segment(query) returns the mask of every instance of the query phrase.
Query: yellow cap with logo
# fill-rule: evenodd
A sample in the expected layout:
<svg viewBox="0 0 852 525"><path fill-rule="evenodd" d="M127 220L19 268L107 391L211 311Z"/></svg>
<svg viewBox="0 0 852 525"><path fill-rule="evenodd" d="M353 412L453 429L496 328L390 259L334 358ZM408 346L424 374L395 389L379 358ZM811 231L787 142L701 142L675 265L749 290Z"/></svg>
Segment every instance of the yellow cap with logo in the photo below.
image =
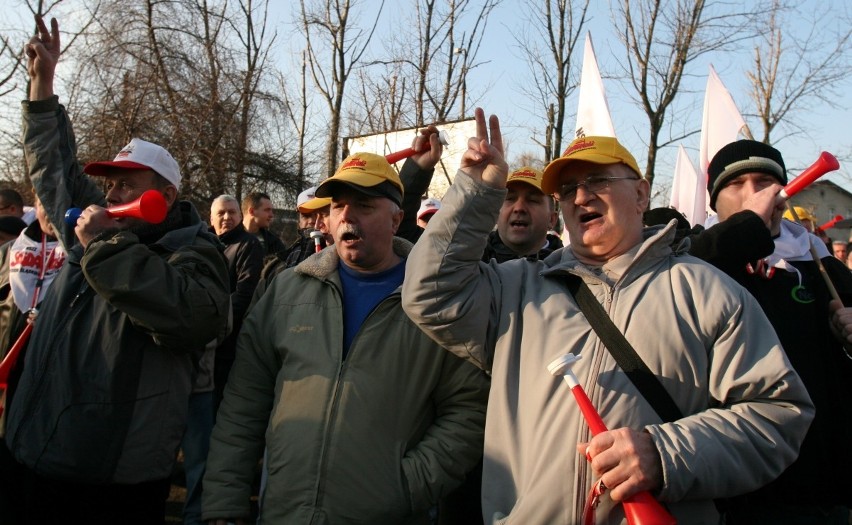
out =
<svg viewBox="0 0 852 525"><path fill-rule="evenodd" d="M335 174L321 183L316 191L316 197L333 197L338 187L347 186L360 192L371 196L388 198L394 201L397 205L401 205L404 190L399 176L383 156L371 153L354 153L345 159L338 168Z"/></svg>
<svg viewBox="0 0 852 525"><path fill-rule="evenodd" d="M571 142L559 158L553 160L544 169L541 187L542 191L549 194L557 192L559 184L559 174L565 166L573 162L582 161L605 165L623 163L632 169L641 178L641 172L635 159L626 148L620 144L615 137L592 136L578 138Z"/></svg>
<svg viewBox="0 0 852 525"><path fill-rule="evenodd" d="M530 185L541 191L542 189L542 180L543 172L534 168L525 166L514 171L507 177L507 183L518 182L522 182Z"/></svg>

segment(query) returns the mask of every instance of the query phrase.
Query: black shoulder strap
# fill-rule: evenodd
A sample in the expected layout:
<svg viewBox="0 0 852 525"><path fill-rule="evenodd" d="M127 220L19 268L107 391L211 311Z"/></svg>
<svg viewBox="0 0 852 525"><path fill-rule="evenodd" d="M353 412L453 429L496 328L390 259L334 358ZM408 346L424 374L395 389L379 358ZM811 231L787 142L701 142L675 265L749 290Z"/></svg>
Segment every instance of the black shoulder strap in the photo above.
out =
<svg viewBox="0 0 852 525"><path fill-rule="evenodd" d="M631 381L645 398L663 421L670 422L683 418L682 414L675 402L656 377L642 360L621 332L614 324L594 295L582 279L573 275L567 277L567 287L594 330Z"/></svg>

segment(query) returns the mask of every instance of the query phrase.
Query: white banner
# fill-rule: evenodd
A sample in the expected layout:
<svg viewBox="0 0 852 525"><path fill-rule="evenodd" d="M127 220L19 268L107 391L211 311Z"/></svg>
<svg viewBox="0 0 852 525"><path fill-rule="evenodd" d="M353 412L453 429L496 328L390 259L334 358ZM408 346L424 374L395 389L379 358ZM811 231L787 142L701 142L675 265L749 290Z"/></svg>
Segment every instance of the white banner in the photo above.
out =
<svg viewBox="0 0 852 525"><path fill-rule="evenodd" d="M705 177L699 175L682 145L680 144L676 161L670 200L670 206L683 214L692 226L703 225L706 219L706 191Z"/></svg>
<svg viewBox="0 0 852 525"><path fill-rule="evenodd" d="M605 92L594 51L590 32L587 33L579 92L577 119L574 138L582 136L601 136L616 137L606 98Z"/></svg>

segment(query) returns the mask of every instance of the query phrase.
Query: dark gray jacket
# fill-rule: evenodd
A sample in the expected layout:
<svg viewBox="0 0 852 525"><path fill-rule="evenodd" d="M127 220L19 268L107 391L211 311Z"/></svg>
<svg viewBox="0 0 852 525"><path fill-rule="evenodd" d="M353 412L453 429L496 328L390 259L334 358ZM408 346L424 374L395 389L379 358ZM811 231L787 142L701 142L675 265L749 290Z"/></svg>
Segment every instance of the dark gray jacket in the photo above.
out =
<svg viewBox="0 0 852 525"><path fill-rule="evenodd" d="M228 274L218 241L209 233L190 203L183 202L171 210L164 223L137 231L105 231L90 242L84 251L78 243L69 250L68 260L45 297L26 354L21 378L8 414L7 443L16 459L45 477L91 483L136 483L169 477L184 428L189 396L198 354L228 320ZM24 104L24 141L30 176L53 224L61 226L67 247L73 239L73 232L60 218L72 202L80 207L105 200L95 184L82 174L75 158L74 137L66 115L55 99Z"/></svg>

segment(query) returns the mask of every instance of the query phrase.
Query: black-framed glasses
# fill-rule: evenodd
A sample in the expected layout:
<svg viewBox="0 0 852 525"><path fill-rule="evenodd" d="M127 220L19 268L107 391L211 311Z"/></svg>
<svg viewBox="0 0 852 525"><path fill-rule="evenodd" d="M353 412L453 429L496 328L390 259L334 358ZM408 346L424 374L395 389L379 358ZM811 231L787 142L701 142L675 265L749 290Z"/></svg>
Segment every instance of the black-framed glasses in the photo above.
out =
<svg viewBox="0 0 852 525"><path fill-rule="evenodd" d="M597 194L608 188L613 181L622 180L641 180L637 177L625 176L593 176L576 183L569 183L563 184L559 187L558 192L560 199L573 198L576 194L579 187L583 186L588 192Z"/></svg>

